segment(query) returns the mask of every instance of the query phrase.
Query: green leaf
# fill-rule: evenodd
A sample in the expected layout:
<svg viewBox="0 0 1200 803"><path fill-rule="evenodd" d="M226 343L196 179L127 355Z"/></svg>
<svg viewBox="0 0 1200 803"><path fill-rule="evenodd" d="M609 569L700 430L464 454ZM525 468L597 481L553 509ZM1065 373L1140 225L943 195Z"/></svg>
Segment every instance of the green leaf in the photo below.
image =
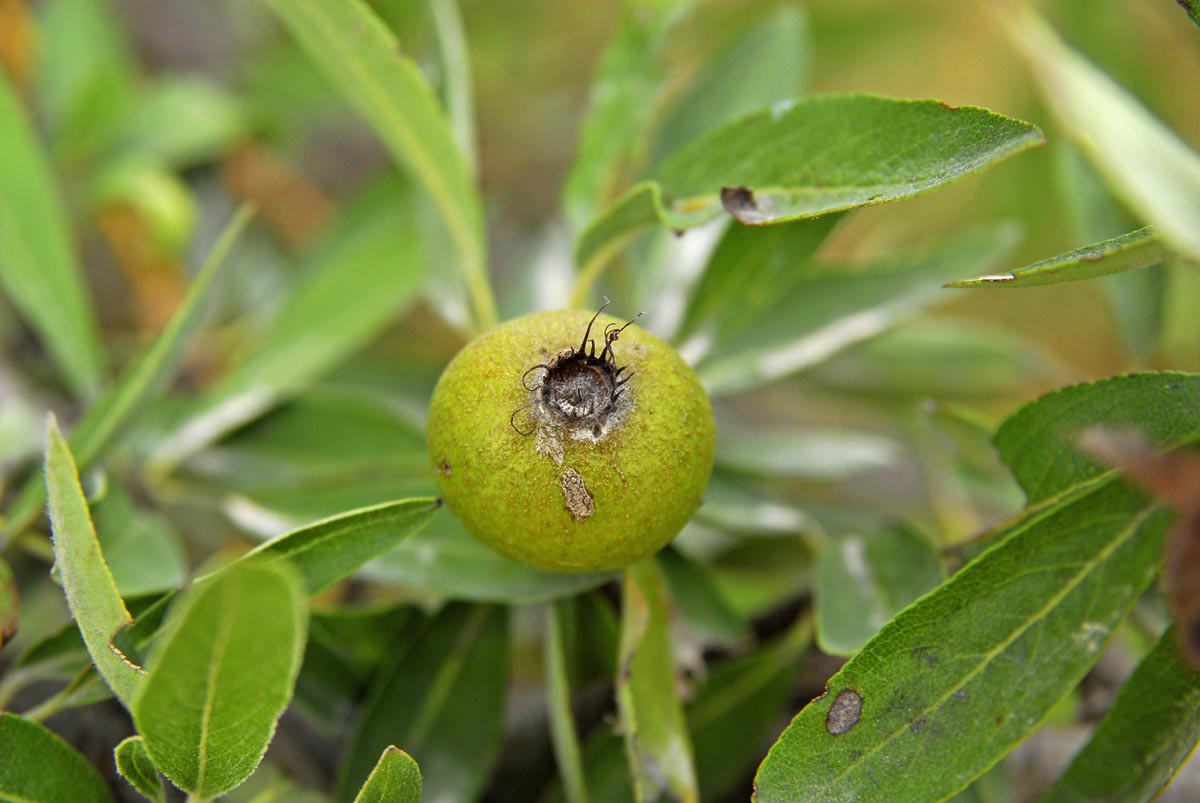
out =
<svg viewBox="0 0 1200 803"><path fill-rule="evenodd" d="M114 759L118 773L146 798L157 803L165 803L166 799L161 776L147 751L142 737L136 735L128 737L118 744L114 751Z"/></svg>
<svg viewBox="0 0 1200 803"><path fill-rule="evenodd" d="M1169 257L1169 253L1162 245L1160 236L1153 228L1147 227L1097 243L1005 273L949 282L947 287L972 287L998 285L1010 287L1029 287L1084 280L1149 267L1160 263Z"/></svg>
<svg viewBox="0 0 1200 803"><path fill-rule="evenodd" d="M299 392L368 343L416 299L424 277L427 254L416 228L417 209L411 188L402 186L379 193L379 205L362 217L350 216L319 252L260 339L252 345L229 374L187 406L182 418L158 445L151 462L151 471L164 474L185 458Z"/></svg>
<svg viewBox="0 0 1200 803"><path fill-rule="evenodd" d="M125 40L119 19L105 0L54 0L44 5L39 28L42 58L37 75L37 95L46 116L56 155L67 163L86 161L112 145L137 102L137 76L129 43Z"/></svg>
<svg viewBox="0 0 1200 803"><path fill-rule="evenodd" d="M235 788L256 769L273 735L277 721L290 700L302 657L308 614L300 580L282 564L269 565L242 563L190 588L173 606L164 633L147 663L149 672L133 704L134 722L155 765L178 787L198 797L214 797Z"/></svg>
<svg viewBox="0 0 1200 803"><path fill-rule="evenodd" d="M199 323L207 301L228 253L253 215L252 208L243 206L222 231L179 307L148 349L125 369L115 383L102 394L81 418L71 433L70 444L80 466L86 470L133 419L143 404L163 385L178 366ZM35 518L43 498L40 486L30 481L14 506L8 528L10 533L19 533Z"/></svg>
<svg viewBox="0 0 1200 803"><path fill-rule="evenodd" d="M382 755L355 798L353 803L419 803L422 789L422 777L417 763L410 755L394 746L387 746Z"/></svg>
<svg viewBox="0 0 1200 803"><path fill-rule="evenodd" d="M723 341L744 333L765 313L778 305L791 289L811 273L811 258L842 216L837 214L765 227L728 226L692 293L680 329L680 337L691 335L706 324L712 324L714 337Z"/></svg>
<svg viewBox="0 0 1200 803"><path fill-rule="evenodd" d="M689 10L691 0L626 0L620 26L608 47L593 81L589 109L581 127L579 150L562 193L568 219L577 227L584 225L597 209L609 203L622 188L621 181L645 159L651 127L663 101L666 87L662 59L664 43L670 31Z"/></svg>
<svg viewBox="0 0 1200 803"><path fill-rule="evenodd" d="M102 500L93 507L92 514L101 548L120 594L126 598L170 591L183 585L187 578L188 568L181 539L170 519L156 511L135 506L125 490L110 482Z"/></svg>
<svg viewBox="0 0 1200 803"><path fill-rule="evenodd" d="M376 580L424 589L452 599L515 604L542 602L573 595L600 586L613 578L612 573L564 574L541 571L501 556L469 535L447 508L438 513L430 526L366 567L363 574Z"/></svg>
<svg viewBox="0 0 1200 803"><path fill-rule="evenodd" d="M1024 8L1012 27L1013 39L1032 68L1048 104L1066 130L1106 178L1114 191L1147 222L1157 227L1166 243L1195 259L1200 259L1200 228L1195 225L1200 216L1200 156L1157 119L1138 99L1059 40L1055 33L1033 13Z"/></svg>
<svg viewBox="0 0 1200 803"><path fill-rule="evenodd" d="M828 683L828 693L802 710L767 756L757 775L757 801L826 801L868 796L887 767L908 766L906 773L889 775L889 799L898 803L940 801L964 787L1031 732L1059 698L1075 686L1098 656L1105 641L1157 572L1167 515L1146 508L1144 498L1109 480L1093 491L1026 516L1005 539L936 590L894 618ZM938 755L938 762L921 761L928 755Z"/></svg>
<svg viewBox="0 0 1200 803"><path fill-rule="evenodd" d="M1103 380L1093 383L1073 386L1052 393L1022 408L1003 422L996 432L995 441L999 453L1026 494L1030 505L1061 495L1106 473L1108 468L1097 463L1077 449L1076 440L1085 430L1095 427L1138 431L1151 441L1165 447L1189 442L1200 436L1200 376L1181 372L1149 372Z"/></svg>
<svg viewBox="0 0 1200 803"><path fill-rule="evenodd" d="M14 574L8 562L0 558L0 650L11 640L17 631L20 611L20 597Z"/></svg>
<svg viewBox="0 0 1200 803"><path fill-rule="evenodd" d="M851 535L838 538L821 558L817 568L815 590L818 643L822 651L835 655L850 655L857 651L894 615L922 595L936 587L945 577L938 554L928 540L906 528L896 526L868 535Z"/></svg>
<svg viewBox="0 0 1200 803"><path fill-rule="evenodd" d="M692 751L680 698L671 648L665 582L654 560L645 560L626 569L623 582L621 635L617 676L617 703L637 801L656 801L664 798L683 801L698 800L697 783Z"/></svg>
<svg viewBox="0 0 1200 803"><path fill-rule="evenodd" d="M1185 763L1200 741L1200 672L1182 657L1177 631L1167 631L1126 682L1112 706L1081 751L1077 753L1063 776L1041 799L1047 803L1134 803L1155 799Z"/></svg>
<svg viewBox="0 0 1200 803"><path fill-rule="evenodd" d="M174 168L184 168L216 160L249 134L247 120L237 101L217 85L197 78L183 75L166 75L158 78L130 116L121 137L122 147L142 158L154 160Z"/></svg>
<svg viewBox="0 0 1200 803"><path fill-rule="evenodd" d="M1003 226L973 231L955 238L919 262L902 267L864 273L840 275L825 271L796 282L791 292L744 335L720 344L697 365L697 372L712 396L742 391L815 365L842 349L880 333L947 296L942 291L943 282L971 268L985 269L1003 259L1017 238L1014 228Z"/></svg>
<svg viewBox="0 0 1200 803"><path fill-rule="evenodd" d="M1032 430L1005 424L996 439L1019 480L1034 465L1059 476L1055 482L1025 483L1034 503L1042 492L1055 494L994 535L994 545L944 584L895 616L828 684L828 693L803 709L774 746L758 771L756 801L841 800L870 796L886 775L890 801L942 801L967 785L1027 736L1094 663L1107 639L1156 574L1169 515L1109 472L1073 468L1074 447L1068 439L1046 436L1052 425ZM1052 393L1024 408L1008 421L1059 422L1065 429L1083 418L1104 418L1111 397L1137 396L1155 375L1136 375ZM1122 420L1147 432L1191 432L1172 445L1193 440L1200 429L1200 409L1179 406L1184 394L1177 391L1166 400L1130 411ZM1005 443L1015 431L1018 443Z"/></svg>
<svg viewBox="0 0 1200 803"><path fill-rule="evenodd" d="M133 620L118 592L99 545L71 452L58 430L55 419L50 415L47 424L45 466L45 479L55 561L72 615L75 619L93 662L115 695L128 707L142 678L141 669L128 661L113 644L112 639L118 631L132 624Z"/></svg>
<svg viewBox="0 0 1200 803"><path fill-rule="evenodd" d="M809 35L807 14L802 6L784 5L765 14L723 51L706 60L700 72L679 98L672 103L661 126L662 132L655 145L655 161L670 155L688 142L727 122L778 102L803 95L810 70L812 48Z"/></svg>
<svg viewBox="0 0 1200 803"><path fill-rule="evenodd" d="M546 638L544 648L545 669L551 738L559 776L562 780L565 798L568 803L588 803L587 787L581 758L576 724L571 705L571 682L567 658L568 642L572 640L569 628L573 618L571 602L559 600L547 606Z"/></svg>
<svg viewBox="0 0 1200 803"><path fill-rule="evenodd" d="M1044 142L1041 132L1032 125L973 107L952 108L933 100L898 100L868 95L830 94L779 104L722 127L690 143L655 171L653 178L632 188L583 233L576 254L577 264L587 266L637 229L656 223L681 231L716 218L724 208L741 223L752 225L785 222L914 196L970 175L1003 158Z"/></svg>
<svg viewBox="0 0 1200 803"><path fill-rule="evenodd" d="M432 197L457 251L459 266L469 287L477 325L485 331L496 323L496 312L486 272L486 251L481 204L465 160L439 102L415 63L400 51L394 35L364 2L357 0L331 4L315 0L266 0L309 56L378 135L395 161L410 170Z"/></svg>
<svg viewBox="0 0 1200 803"><path fill-rule="evenodd" d="M443 88L444 102L456 142L471 175L475 175L477 171L477 153L475 116L471 78L472 70L467 38L460 9L457 0L434 0L429 9L437 37L439 53L443 70Z"/></svg>
<svg viewBox="0 0 1200 803"><path fill-rule="evenodd" d="M473 800L479 794L500 744L507 673L506 667L508 647L506 611L495 607L456 605L446 608L393 665L384 667L355 734L340 773L337 799L350 802L383 748L392 743L403 744L422 767L424 793L429 800Z"/></svg>
<svg viewBox="0 0 1200 803"><path fill-rule="evenodd" d="M102 381L104 360L94 317L80 267L77 262L67 216L59 198L51 166L6 74L0 76L0 152L6 155L0 163L0 285L12 303L37 334L77 397L93 396Z"/></svg>
<svg viewBox="0 0 1200 803"><path fill-rule="evenodd" d="M0 757L0 800L16 803L60 803L68 800L74 803L112 803L113 799L101 776L91 764L53 733L41 725L10 713L0 713Z"/></svg>
<svg viewBox="0 0 1200 803"><path fill-rule="evenodd" d="M440 499L422 498L397 501L352 511L328 518L278 537L261 545L246 555L243 560L285 560L298 570L307 594L313 595L350 576L369 561L392 549L399 543L425 527L441 506Z"/></svg>

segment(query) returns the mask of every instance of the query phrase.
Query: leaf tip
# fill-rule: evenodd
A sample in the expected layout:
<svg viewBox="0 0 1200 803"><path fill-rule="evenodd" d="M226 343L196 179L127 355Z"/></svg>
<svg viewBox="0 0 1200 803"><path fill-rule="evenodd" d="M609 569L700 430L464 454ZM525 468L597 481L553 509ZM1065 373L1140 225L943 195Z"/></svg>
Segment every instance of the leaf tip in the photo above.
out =
<svg viewBox="0 0 1200 803"><path fill-rule="evenodd" d="M947 288L969 288L989 284L1004 284L1012 281L1016 278L1014 273L1007 273L986 275L964 280L960 280L949 282L944 285Z"/></svg>

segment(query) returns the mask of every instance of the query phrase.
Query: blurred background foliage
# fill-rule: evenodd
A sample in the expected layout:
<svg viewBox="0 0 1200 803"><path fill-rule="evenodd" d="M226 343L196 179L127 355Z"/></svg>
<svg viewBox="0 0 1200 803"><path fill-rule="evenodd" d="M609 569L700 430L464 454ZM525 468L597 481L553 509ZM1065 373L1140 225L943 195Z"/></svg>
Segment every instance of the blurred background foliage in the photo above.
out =
<svg viewBox="0 0 1200 803"><path fill-rule="evenodd" d="M178 586L199 563L318 516L432 490L422 434L423 409L441 368L469 336L466 301L449 244L427 202L395 168L377 138L259 4L170 0L0 0L0 60L48 155L89 294L78 326L95 334L92 354L57 359L5 295L0 297L0 487L11 499L35 467L45 409L70 422L170 318L218 233L239 203L254 202L259 215L235 247L206 324L173 384L86 479L102 542L124 595L135 598ZM746 702L764 713L744 734L755 745L817 692L834 663L808 648L805 611L820 590L854 583L828 547L869 532L878 563L908 566L897 599L869 599L820 614L817 638L827 653L850 654L874 631L848 625L867 607L877 625L944 576L935 548L954 548L1021 507L1021 495L989 447L993 424L1023 401L1053 387L1142 368L1200 368L1200 280L1191 266L1168 264L1103 280L1015 290L945 290L912 320L787 378L718 400L719 467L698 517L662 561L679 609L676 658L696 674L690 713L698 759L722 733L714 690L754 658L804 670L763 678ZM708 0L666 34L656 66L662 79L641 161L649 165L725 116L805 92L858 91L982 106L1041 126L1049 144L931 195L854 212L839 220L815 258L850 276L864 265L900 265L983 223L1012 222L1023 236L994 269L1009 269L1136 228L1137 219L1110 197L1039 100L1024 64L984 2L817 0L804 4ZM617 2L462 0L460 32L449 3L382 0L371 4L450 107L483 186L492 277L504 318L566 303L580 218L563 201L593 75L622 18ZM336 771L312 746L344 734L344 717L364 691L434 671L408 652L387 658L383 645L437 640L436 626L488 628L499 618L451 605L423 626L440 604L457 600L514 604L511 629L474 646L502 668L504 633L513 639L505 758L491 781L478 769L467 784L505 801L505 781L530 770L511 748L529 743L535 774L550 772L546 735L537 725L542 679L538 602L596 588L609 578L548 576L503 561L477 546L444 511L430 528L366 570L370 582L340 586L319 598L298 700L316 727L283 727L273 754L302 784L327 788ZM1200 33L1171 0L1049 0L1037 5L1065 39L1130 90L1194 148L1200 145ZM640 236L610 270L602 288L622 311L645 309L648 329L674 335L690 288L721 225L675 237L661 231ZM60 592L44 579L46 552L29 537L7 547L24 599L21 631L6 660L67 619ZM573 600L575 684L605 683L616 646L611 599L592 593ZM733 762L700 763L703 789L744 789L759 750ZM782 291L794 264L767 271L760 297ZM602 728L585 752L600 767L612 741ZM468 55L473 104L463 98L462 51ZM595 723L607 708L600 692L582 718ZM754 331L733 309L722 325Z"/></svg>

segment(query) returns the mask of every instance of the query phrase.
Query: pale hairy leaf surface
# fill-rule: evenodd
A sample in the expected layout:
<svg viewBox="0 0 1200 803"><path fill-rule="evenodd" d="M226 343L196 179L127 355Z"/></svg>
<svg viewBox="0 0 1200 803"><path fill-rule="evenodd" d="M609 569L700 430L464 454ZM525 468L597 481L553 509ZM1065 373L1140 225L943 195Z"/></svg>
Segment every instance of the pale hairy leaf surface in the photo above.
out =
<svg viewBox="0 0 1200 803"><path fill-rule="evenodd" d="M422 785L422 777L417 763L408 753L393 746L387 746L375 766L354 799L354 803L418 803L421 797Z"/></svg>
<svg viewBox="0 0 1200 803"><path fill-rule="evenodd" d="M297 574L283 563L243 562L198 583L176 599L147 662L148 675L133 704L134 722L155 765L177 786L199 797L211 798L235 788L255 771L273 735L277 721L291 698L304 649L308 614L303 585Z"/></svg>
<svg viewBox="0 0 1200 803"><path fill-rule="evenodd" d="M118 744L114 750L114 760L118 773L146 798L157 803L166 803L165 791L160 774L147 751L142 737L135 735L126 738Z"/></svg>
<svg viewBox="0 0 1200 803"><path fill-rule="evenodd" d="M122 599L101 550L71 452L51 416L47 423L45 466L45 479L55 561L70 609L96 668L117 697L128 707L143 678L140 668L129 662L113 645L112 640L118 631L132 624L133 620Z"/></svg>

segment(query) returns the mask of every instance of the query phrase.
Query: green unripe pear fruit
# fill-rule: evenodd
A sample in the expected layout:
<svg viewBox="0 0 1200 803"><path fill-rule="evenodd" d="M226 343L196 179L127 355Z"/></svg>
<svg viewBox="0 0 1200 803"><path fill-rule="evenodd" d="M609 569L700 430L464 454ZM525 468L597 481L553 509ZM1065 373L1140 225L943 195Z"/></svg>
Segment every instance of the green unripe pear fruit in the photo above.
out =
<svg viewBox="0 0 1200 803"><path fill-rule="evenodd" d="M655 553L678 533L699 505L713 465L715 431L710 403L695 374L671 347L650 333L606 315L575 311L533 313L509 322L473 340L453 360L440 378L432 399L428 427L429 450L442 496L468 531L503 555L539 568L561 572L589 572L619 568Z"/></svg>

